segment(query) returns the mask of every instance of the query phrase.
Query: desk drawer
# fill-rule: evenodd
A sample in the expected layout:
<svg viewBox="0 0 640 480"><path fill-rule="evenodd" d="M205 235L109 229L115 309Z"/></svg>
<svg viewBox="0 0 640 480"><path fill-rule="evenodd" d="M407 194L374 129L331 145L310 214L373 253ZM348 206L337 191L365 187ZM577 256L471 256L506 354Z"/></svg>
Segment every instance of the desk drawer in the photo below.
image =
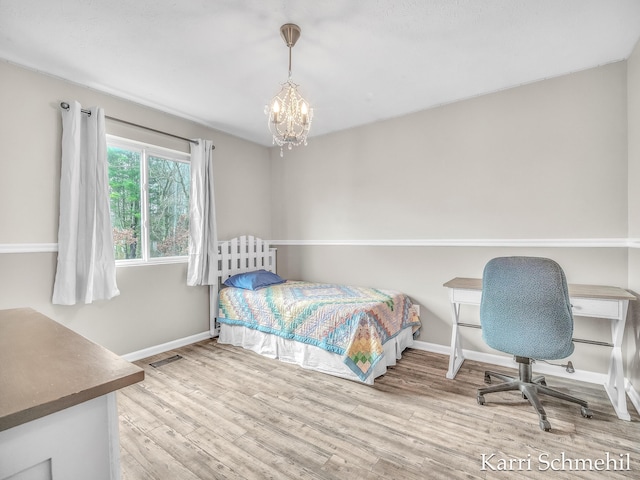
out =
<svg viewBox="0 0 640 480"><path fill-rule="evenodd" d="M481 301L482 292L481 290L461 289L451 289L451 298L454 303L469 304L475 304L479 305Z"/></svg>
<svg viewBox="0 0 640 480"><path fill-rule="evenodd" d="M617 300L596 299L584 298L571 298L570 300L573 307L572 311L573 315L602 318L615 319L619 318L620 314L620 306Z"/></svg>

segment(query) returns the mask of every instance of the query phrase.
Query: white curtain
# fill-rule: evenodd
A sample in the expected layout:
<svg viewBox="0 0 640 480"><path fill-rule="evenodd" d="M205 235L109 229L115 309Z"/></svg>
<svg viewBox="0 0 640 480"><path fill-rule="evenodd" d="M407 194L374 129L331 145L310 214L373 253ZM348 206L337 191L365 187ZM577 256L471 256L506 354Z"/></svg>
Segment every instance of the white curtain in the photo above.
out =
<svg viewBox="0 0 640 480"><path fill-rule="evenodd" d="M104 111L97 107L90 108L90 115L81 113L81 105L75 101L70 103L68 110L63 109L62 159L60 189L60 211L58 237L58 255L53 297L53 304L72 305L79 303L91 303L95 300L109 299L120 294L117 287L109 203L109 191Z"/></svg>
<svg viewBox="0 0 640 480"><path fill-rule="evenodd" d="M211 141L198 139L198 144L191 143L190 223L189 261L188 265L187 284L191 286L200 285L217 285L217 238L214 193L213 165L212 150L213 145Z"/></svg>

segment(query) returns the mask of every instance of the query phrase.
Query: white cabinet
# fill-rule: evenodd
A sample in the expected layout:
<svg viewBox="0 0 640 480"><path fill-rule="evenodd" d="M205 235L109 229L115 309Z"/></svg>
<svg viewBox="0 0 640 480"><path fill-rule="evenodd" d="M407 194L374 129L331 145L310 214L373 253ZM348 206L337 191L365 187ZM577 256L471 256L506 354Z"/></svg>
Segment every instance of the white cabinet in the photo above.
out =
<svg viewBox="0 0 640 480"><path fill-rule="evenodd" d="M29 309L0 310L0 480L115 480L120 478L118 419L116 390L140 381L145 377L143 370L39 313Z"/></svg>

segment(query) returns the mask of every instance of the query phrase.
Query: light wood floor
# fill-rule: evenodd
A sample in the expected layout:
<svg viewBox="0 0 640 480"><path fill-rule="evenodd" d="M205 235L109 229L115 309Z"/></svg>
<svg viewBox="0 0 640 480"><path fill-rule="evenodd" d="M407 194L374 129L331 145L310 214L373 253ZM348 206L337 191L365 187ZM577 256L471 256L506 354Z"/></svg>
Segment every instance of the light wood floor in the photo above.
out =
<svg viewBox="0 0 640 480"><path fill-rule="evenodd" d="M587 399L594 414L592 419L581 418L579 407L542 397L553 431L545 433L539 429L536 412L516 393L487 394L485 407L476 404L475 389L482 384L485 365L466 360L455 381L445 379L448 357L411 349L406 351L402 360L372 387L309 371L237 348L206 341L137 362L145 370L146 380L118 392L123 480L264 479L310 478L321 479L581 478L593 479L640 478L640 420L631 403L632 422L618 420L602 387L547 376L548 385ZM583 466L576 459L594 462L608 453L620 469L621 460L630 459L629 471L569 471ZM184 358L154 369L148 363L177 354ZM490 468L508 468L508 459L523 459L511 465L511 471L494 471ZM564 454L564 470L552 470L551 461L559 465ZM488 461L482 471L483 454Z"/></svg>

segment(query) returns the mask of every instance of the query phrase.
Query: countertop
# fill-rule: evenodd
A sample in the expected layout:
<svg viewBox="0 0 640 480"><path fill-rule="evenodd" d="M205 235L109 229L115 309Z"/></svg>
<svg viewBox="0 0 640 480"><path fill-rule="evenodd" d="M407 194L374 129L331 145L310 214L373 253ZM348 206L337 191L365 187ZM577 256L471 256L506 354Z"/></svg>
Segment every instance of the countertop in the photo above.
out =
<svg viewBox="0 0 640 480"><path fill-rule="evenodd" d="M94 343L57 322L30 308L0 310L0 431L8 429L109 393L143 380L145 371L101 346Z"/></svg>

